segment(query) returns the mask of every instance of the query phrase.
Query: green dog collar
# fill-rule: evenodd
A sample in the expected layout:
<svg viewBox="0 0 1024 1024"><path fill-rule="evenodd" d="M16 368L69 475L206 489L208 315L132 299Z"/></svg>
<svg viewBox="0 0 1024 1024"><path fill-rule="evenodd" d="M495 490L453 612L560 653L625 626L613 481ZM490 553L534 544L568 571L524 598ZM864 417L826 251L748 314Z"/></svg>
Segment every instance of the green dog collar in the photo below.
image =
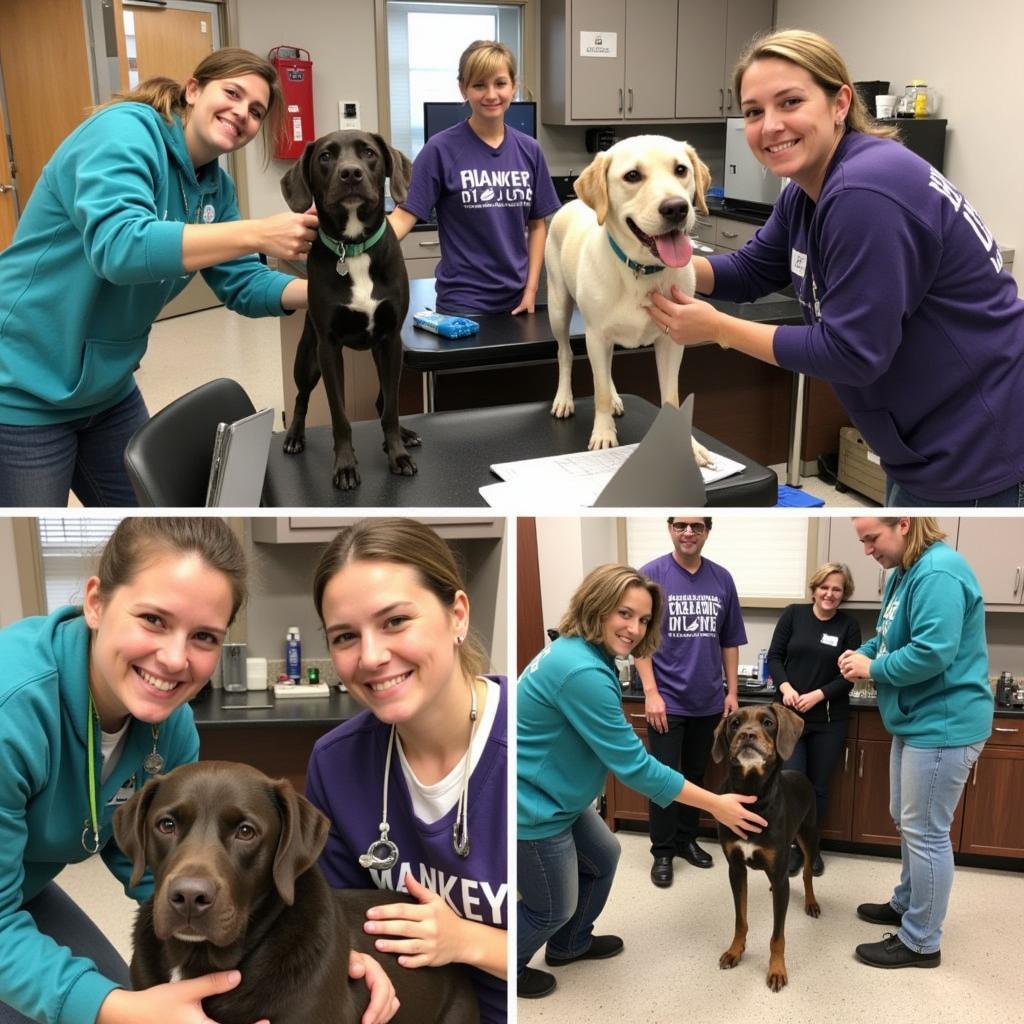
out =
<svg viewBox="0 0 1024 1024"><path fill-rule="evenodd" d="M647 265L639 263L630 259L615 241L609 232L607 235L611 247L616 256L637 276L653 274L665 269L664 265Z"/></svg>
<svg viewBox="0 0 1024 1024"><path fill-rule="evenodd" d="M328 249L341 258L353 257L362 254L371 248L382 238L386 231L388 222L385 218L379 227L371 236L361 243L353 244L344 244L329 237L322 229L318 229L320 239Z"/></svg>

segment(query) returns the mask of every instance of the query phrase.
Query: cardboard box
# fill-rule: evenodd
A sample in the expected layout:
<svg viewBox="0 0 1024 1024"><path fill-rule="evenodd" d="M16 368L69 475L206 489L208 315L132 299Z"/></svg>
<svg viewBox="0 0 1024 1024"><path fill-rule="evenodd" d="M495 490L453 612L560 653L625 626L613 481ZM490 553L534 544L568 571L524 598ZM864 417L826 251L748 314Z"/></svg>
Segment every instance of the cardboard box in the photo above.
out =
<svg viewBox="0 0 1024 1024"><path fill-rule="evenodd" d="M881 467L879 458L869 447L859 432L853 427L842 427L840 431L840 441L837 480L848 488L853 490L884 505L885 501L885 474Z"/></svg>

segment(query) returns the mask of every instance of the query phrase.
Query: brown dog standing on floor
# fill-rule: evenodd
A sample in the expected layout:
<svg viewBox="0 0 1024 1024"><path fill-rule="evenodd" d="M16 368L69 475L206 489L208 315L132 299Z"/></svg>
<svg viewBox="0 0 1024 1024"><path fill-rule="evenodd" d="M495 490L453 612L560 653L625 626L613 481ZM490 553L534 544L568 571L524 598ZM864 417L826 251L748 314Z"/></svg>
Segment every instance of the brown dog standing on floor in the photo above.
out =
<svg viewBox="0 0 1024 1024"><path fill-rule="evenodd" d="M405 446L419 445L418 434L399 425L398 402L403 352L400 333L409 305L408 277L399 241L385 218L385 180L390 179L391 197L398 203L405 198L411 174L411 161L377 134L351 130L332 132L306 145L303 155L281 179L282 194L292 211L303 212L315 204L320 227L307 260L309 306L295 359L294 376L298 394L283 448L289 455L303 451L308 398L322 375L331 413L335 456L333 484L346 491L361 483L344 401L343 347L371 351L381 385L376 407L384 430L384 448L392 474L411 476L417 469Z"/></svg>
<svg viewBox="0 0 1024 1024"><path fill-rule="evenodd" d="M347 978L350 947L372 954L387 971L402 1005L393 1022L445 1021L454 1024L479 1024L479 1008L469 977L458 965L413 969L400 968L394 955L376 953L362 926L368 907L409 899L388 890L332 890L315 864L327 838L329 821L285 780L272 780L256 769L240 764L210 761L182 766L167 775L154 778L113 816L116 841L133 862L132 886L138 883L148 865L154 874L155 894L140 909L135 923L131 978L135 989L231 969L241 970L241 984L230 992L203 1000L204 1011L219 1024L249 1024L264 1017L276 1024L358 1024L369 1000L366 984Z"/></svg>
<svg viewBox="0 0 1024 1024"><path fill-rule="evenodd" d="M804 854L803 876L806 914L816 918L821 912L813 891L812 863L818 853L819 838L816 817L814 788L804 774L780 768L792 753L803 729L803 719L790 709L778 703L743 708L723 719L716 729L712 755L717 763L728 758L729 776L721 791L757 795L757 802L745 806L767 820L767 828L743 841L727 827L718 825L719 838L729 866L729 877L735 905L735 933L731 945L720 957L719 966L724 969L737 966L745 949L747 930L747 865L764 870L770 880L773 906L773 926L767 984L776 993L787 984L784 929L790 894L788 870L790 846L796 840Z"/></svg>

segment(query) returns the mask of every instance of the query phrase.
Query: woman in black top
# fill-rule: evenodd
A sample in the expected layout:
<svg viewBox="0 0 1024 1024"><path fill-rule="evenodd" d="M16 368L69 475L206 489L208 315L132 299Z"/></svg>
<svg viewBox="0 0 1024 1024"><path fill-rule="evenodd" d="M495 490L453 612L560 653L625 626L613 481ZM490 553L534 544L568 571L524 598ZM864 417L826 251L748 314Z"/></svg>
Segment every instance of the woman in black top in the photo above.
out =
<svg viewBox="0 0 1024 1024"><path fill-rule="evenodd" d="M847 733L851 684L839 672L837 660L840 653L859 647L862 638L859 624L849 615L838 610L841 603L852 595L854 587L848 566L830 561L818 568L808 581L812 604L793 604L785 608L776 626L767 657L768 669L776 687L776 700L800 714L804 721L804 730L793 753L783 766L806 774L815 788L818 825L824 820L829 781L844 745ZM798 846L792 845L790 856L789 875L794 875L802 868L803 856ZM823 874L824 864L819 854L812 866L814 876Z"/></svg>

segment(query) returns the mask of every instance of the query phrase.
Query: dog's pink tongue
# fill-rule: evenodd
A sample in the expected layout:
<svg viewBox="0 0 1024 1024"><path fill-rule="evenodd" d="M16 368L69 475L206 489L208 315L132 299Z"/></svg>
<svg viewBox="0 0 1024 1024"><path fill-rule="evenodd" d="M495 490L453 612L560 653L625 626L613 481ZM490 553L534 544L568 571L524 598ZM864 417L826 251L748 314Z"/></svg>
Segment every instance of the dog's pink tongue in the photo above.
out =
<svg viewBox="0 0 1024 1024"><path fill-rule="evenodd" d="M688 236L683 231L675 231L654 237L654 239L659 259L668 266L677 268L687 266L692 256L692 245Z"/></svg>

